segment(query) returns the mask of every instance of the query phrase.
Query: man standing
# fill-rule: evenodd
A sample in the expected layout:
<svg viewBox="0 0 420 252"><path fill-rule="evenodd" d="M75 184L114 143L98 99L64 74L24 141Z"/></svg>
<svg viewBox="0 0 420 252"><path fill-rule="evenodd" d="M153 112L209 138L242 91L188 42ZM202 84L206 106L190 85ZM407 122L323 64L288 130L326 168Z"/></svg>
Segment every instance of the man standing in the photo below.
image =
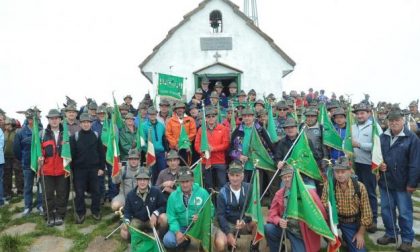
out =
<svg viewBox="0 0 420 252"><path fill-rule="evenodd" d="M409 104L410 116L411 117L409 123L416 124L411 126L411 129L415 132L418 137L420 137L420 113L418 109L418 99L417 101L413 101Z"/></svg>
<svg viewBox="0 0 420 252"><path fill-rule="evenodd" d="M332 113L332 118L334 122L334 127L341 139L344 140L344 139L346 135L346 114L343 108L339 107ZM335 161L335 159L336 161L339 157L344 156L344 152L336 149L335 148L331 148L330 153L331 159Z"/></svg>
<svg viewBox="0 0 420 252"><path fill-rule="evenodd" d="M353 111L356 115L357 122L352 126L352 144L354 149L355 165L355 171L358 178L365 186L369 196L369 200L373 215L373 224L366 230L371 233L375 233L377 229L376 222L377 224L377 210L378 206L376 192L377 183L376 176L372 172L371 168L372 156L372 121L369 119L370 115L370 107L365 103L358 104Z"/></svg>
<svg viewBox="0 0 420 252"><path fill-rule="evenodd" d="M317 118L318 116L318 110L315 108L308 108L304 113L306 119L305 124L308 126L304 129L308 138L309 144L312 151L314 157L321 171L322 171L321 163L324 158L328 159L329 155L326 146L323 144L322 127L318 122ZM323 191L321 189L320 193Z"/></svg>
<svg viewBox="0 0 420 252"><path fill-rule="evenodd" d="M5 161L4 154L4 144L5 140L3 131L0 127L0 207L1 207L5 204L4 197L4 187L3 183L4 171L4 165Z"/></svg>
<svg viewBox="0 0 420 252"><path fill-rule="evenodd" d="M128 223L132 226L141 230L150 229L155 226L158 230L159 236L161 236L166 232L168 227L166 213L165 215L166 207L166 200L162 192L157 187L150 187L150 180L149 171L144 167L140 167L138 174L136 176L137 184L135 188L128 193L124 213L125 223ZM127 226L123 225L121 231L121 235L123 239L128 239L129 235Z"/></svg>
<svg viewBox="0 0 420 252"><path fill-rule="evenodd" d="M85 191L89 190L92 198L91 208L92 216L95 220L101 220L100 209L100 198L98 180L98 176L103 176L105 167L105 155L101 140L99 136L95 132L91 130L91 125L92 121L90 117L87 113L83 113L80 117L81 126L81 130L75 133L70 139L72 158L71 164L74 175L75 200L76 210L76 224L82 224L85 219L86 210L85 201Z"/></svg>
<svg viewBox="0 0 420 252"><path fill-rule="evenodd" d="M278 115L275 121L276 128L277 134L280 139L285 137L285 134L284 125L288 117L287 115L288 109L288 107L285 101L279 101L276 105L276 110L277 108Z"/></svg>
<svg viewBox="0 0 420 252"><path fill-rule="evenodd" d="M190 224L197 221L199 212L208 198L210 197L208 193L205 189L194 183L193 173L188 168L180 170L178 180L177 180L181 185L169 196L166 213L168 218L169 230L164 236L163 241L164 246L169 249L186 249L190 243L190 240L185 236L185 232Z"/></svg>
<svg viewBox="0 0 420 252"><path fill-rule="evenodd" d="M43 203L43 207L45 210L45 217L48 226L58 226L63 224L67 209L68 196L69 190L69 179L65 177L65 173L63 165L63 160L61 156L63 137L63 127L61 123L61 115L59 111L55 109L51 109L47 115L48 121L47 127L43 132L41 141L42 155L38 161L42 164L41 169L41 177L44 188L45 199Z"/></svg>
<svg viewBox="0 0 420 252"><path fill-rule="evenodd" d="M170 103L167 99L163 98L160 101L159 106L159 110L160 110L157 116L157 120L161 123L166 126L166 125L170 118L169 111L170 107Z"/></svg>
<svg viewBox="0 0 420 252"><path fill-rule="evenodd" d="M197 153L201 153L201 141L202 131L205 130L207 131L207 135L210 152L210 158L206 159L204 155L203 157L202 163L204 167L203 172L205 188L208 190L221 188L226 182L226 159L225 155L226 151L229 147L229 132L227 128L221 124L217 123L217 117L218 111L214 108L210 108L206 110L206 128L201 127L198 131L196 138L195 145L195 149Z"/></svg>
<svg viewBox="0 0 420 252"><path fill-rule="evenodd" d="M126 162L128 157L128 151L133 148L136 144L136 127L134 122L134 118L133 114L129 113L128 113L125 118L124 124L125 123L124 127L119 131L119 142L120 158L122 162Z"/></svg>
<svg viewBox="0 0 420 252"><path fill-rule="evenodd" d="M250 184L243 182L244 178L244 172L243 168L239 162L232 162L229 167L228 178L229 176L229 182L222 187L217 197L217 219L220 229L216 230L215 241L215 245L216 251L225 251L227 244L229 252L232 247L236 248L237 242L236 244L235 235L236 231L239 230L241 234L248 234L252 233L252 237L255 236L257 229L256 223L248 216L241 216L242 210L248 206L250 202L245 202L247 194L251 193L250 190ZM251 251L258 251L258 242L255 246L251 244Z"/></svg>
<svg viewBox="0 0 420 252"><path fill-rule="evenodd" d="M237 96L237 83L235 82L231 82L228 87L229 89L228 103L232 102L234 103L238 101Z"/></svg>
<svg viewBox="0 0 420 252"><path fill-rule="evenodd" d="M343 239L347 245L348 251L357 252L367 251L366 248L364 238L365 230L372 224L372 213L369 202L367 191L364 185L352 176L351 164L347 157L339 157L333 168L335 180L334 188L339 225L338 225L341 230ZM325 207L328 208L328 184L323 188L322 201Z"/></svg>
<svg viewBox="0 0 420 252"><path fill-rule="evenodd" d="M65 108L65 112L68 126L70 136L74 135L74 133L80 130L80 122L76 119L78 112L78 110L75 104L70 104Z"/></svg>
<svg viewBox="0 0 420 252"><path fill-rule="evenodd" d="M132 113L135 117L137 114L137 110L133 107L132 103L132 99L133 99L131 95L127 95L122 99L124 100L124 104L128 107L128 112Z"/></svg>
<svg viewBox="0 0 420 252"><path fill-rule="evenodd" d="M215 90L218 96L219 96L219 100L220 106L221 106L226 109L227 107L228 109L228 100L224 92L223 91L223 85L221 81L217 81L215 84Z"/></svg>
<svg viewBox="0 0 420 252"><path fill-rule="evenodd" d="M398 234L396 228L396 221L398 218L398 225L400 232L402 243L399 248L400 251L411 251L414 237L413 224L413 205L411 195L416 189L417 182L420 176L420 140L410 131L404 127L404 121L403 114L397 107L388 113L389 128L380 136L381 144L381 148L384 160L380 167L381 172L380 176L379 185L381 197L381 209L382 217L385 227L385 235L377 240L377 243L384 245L397 242L395 238ZM396 208L398 208L398 216L396 216Z"/></svg>

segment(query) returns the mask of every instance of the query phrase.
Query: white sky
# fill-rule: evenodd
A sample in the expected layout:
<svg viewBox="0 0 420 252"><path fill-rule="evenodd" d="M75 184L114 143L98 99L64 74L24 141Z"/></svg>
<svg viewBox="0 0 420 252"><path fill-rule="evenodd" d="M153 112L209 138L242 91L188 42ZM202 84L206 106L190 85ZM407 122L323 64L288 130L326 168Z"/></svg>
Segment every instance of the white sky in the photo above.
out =
<svg viewBox="0 0 420 252"><path fill-rule="evenodd" d="M49 0L0 0L0 84L1 90L0 107L11 116L16 116L15 112L37 104L44 113L64 102L67 94L78 102L79 106L85 103L84 97L94 97L98 102L111 101L111 92L115 89L119 104L125 94L133 94L135 106L151 86L140 73L138 65L166 35L169 30L181 21L183 16L199 4L199 0L125 0L121 1L99 0L75 0L71 1ZM420 0L259 0L258 5L260 28L270 36L297 64L295 71L284 79L284 87L288 92L292 89L307 91L309 87L326 90L328 96L333 90L338 94L353 94L353 101L360 101L364 93L369 93L373 101L383 100L400 103L406 107L410 101L420 97ZM233 0L241 7L244 0Z"/></svg>

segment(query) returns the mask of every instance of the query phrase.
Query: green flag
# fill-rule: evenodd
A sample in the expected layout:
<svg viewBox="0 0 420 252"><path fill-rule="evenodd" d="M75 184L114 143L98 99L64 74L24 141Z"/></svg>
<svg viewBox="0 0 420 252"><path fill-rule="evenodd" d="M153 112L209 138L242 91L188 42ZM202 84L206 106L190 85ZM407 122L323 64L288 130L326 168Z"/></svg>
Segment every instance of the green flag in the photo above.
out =
<svg viewBox="0 0 420 252"><path fill-rule="evenodd" d="M251 217L253 221L257 223L257 231L255 236L253 239L253 244L257 244L256 243L264 238L264 220L262 212L260 199L259 170L257 169L253 172L257 173L253 176L252 187L252 192L250 196L250 202L248 207L245 213Z"/></svg>
<svg viewBox="0 0 420 252"><path fill-rule="evenodd" d="M271 104L267 104L268 106L268 123L267 130L269 135L272 142L275 143L279 140L277 133L277 132L273 115L272 111L272 107Z"/></svg>
<svg viewBox="0 0 420 252"><path fill-rule="evenodd" d="M121 114L119 110L119 108L113 93L113 97L114 105L113 114L115 117L115 122L118 128L118 129L122 129L124 125L124 121Z"/></svg>
<svg viewBox="0 0 420 252"><path fill-rule="evenodd" d="M188 137L184 124L181 124L181 129L178 141L178 148L179 150L183 149L187 149L185 150L190 151L190 146L191 144Z"/></svg>
<svg viewBox="0 0 420 252"><path fill-rule="evenodd" d="M202 247L205 252L212 252L212 240L211 236L212 218L212 203L211 198L212 194L210 194L198 215L198 219L186 233L186 235L200 242ZM201 168L200 166L196 168Z"/></svg>
<svg viewBox="0 0 420 252"><path fill-rule="evenodd" d="M219 102L218 101L217 106L218 116L217 114L218 123L222 123L223 119L222 115L222 111L221 111ZM204 109L203 110L204 112Z"/></svg>
<svg viewBox="0 0 420 252"><path fill-rule="evenodd" d="M236 125L235 110L232 102L232 112L230 120L230 129L231 133L230 131L231 135L232 135L232 134L236 128Z"/></svg>
<svg viewBox="0 0 420 252"><path fill-rule="evenodd" d="M31 152L30 157L31 155L31 161L30 166L32 170L36 173L38 172L39 166L38 159L43 156L42 155L41 141L39 133L39 126L38 121L37 112L35 111L33 119L32 135L31 142Z"/></svg>
<svg viewBox="0 0 420 252"><path fill-rule="evenodd" d="M329 248L328 251L337 251L341 244L338 238L338 214L335 196L334 177L333 170L331 166L329 166L327 171L328 191L328 206L329 222L330 228L335 237L336 243L337 244L333 245L329 244Z"/></svg>
<svg viewBox="0 0 420 252"><path fill-rule="evenodd" d="M328 226L320 210L314 201L311 195L306 188L301 176L299 172L296 170L294 171L292 185L290 189L286 213L286 217L295 219L301 221L305 222L311 230L318 234L331 240L335 240L335 238Z"/></svg>
<svg viewBox="0 0 420 252"><path fill-rule="evenodd" d="M69 134L68 127L67 119L65 118L63 122L63 143L62 145L61 156L63 160L63 166L66 174L64 175L68 176L69 175L71 171L70 164L72 160L71 153L69 138Z"/></svg>
<svg viewBox="0 0 420 252"><path fill-rule="evenodd" d="M109 127L109 135L108 139L106 155L106 162L112 166L112 177L116 176L119 172L120 168L119 163L119 157L120 153L119 150L118 129L116 123L117 125L117 117L118 117L117 113L113 113L111 117L111 121Z"/></svg>
<svg viewBox="0 0 420 252"><path fill-rule="evenodd" d="M155 238L137 229L135 229L131 227L129 227L129 229L131 237L131 251L134 252L160 252L157 242Z"/></svg>
<svg viewBox="0 0 420 252"><path fill-rule="evenodd" d="M328 113L326 107L324 103L321 103L320 107L320 111L318 117L318 121L322 126L322 131L323 129L322 136L323 144L327 145L328 146L341 151L342 149L343 140L341 138L338 134L333 125L329 117L328 118Z"/></svg>
<svg viewBox="0 0 420 252"><path fill-rule="evenodd" d="M351 105L349 105L347 109L347 113L346 120L347 120L346 125L346 133L345 138L343 142L343 148L342 146L343 151L348 157L352 158L354 153L352 143L352 130L351 130L353 123L353 117L351 111Z"/></svg>
<svg viewBox="0 0 420 252"><path fill-rule="evenodd" d="M108 113L105 113L105 115L103 125L101 132L101 138L102 144L106 147L107 147L109 135L109 128L110 122L108 118Z"/></svg>
<svg viewBox="0 0 420 252"><path fill-rule="evenodd" d="M273 159L270 156L263 144L257 131L255 127L253 127L250 139L250 147L249 156L250 160L256 167L267 170L274 171L276 170L276 166Z"/></svg>
<svg viewBox="0 0 420 252"><path fill-rule="evenodd" d="M202 187L203 187L203 181L202 166L202 162L199 162L195 167L193 170L194 182L195 183L196 183Z"/></svg>
<svg viewBox="0 0 420 252"><path fill-rule="evenodd" d="M312 178L317 180L322 181L322 177L315 159L311 150L308 143L307 137L305 132L303 132L297 142L292 151L290 156L287 160L287 162L295 167L300 171L306 175Z"/></svg>
<svg viewBox="0 0 420 252"><path fill-rule="evenodd" d="M201 134L201 138L200 152L204 153L204 157L207 159L211 158L210 157L210 151L207 134L207 130L206 121L205 117L206 117L205 113L205 109L203 109L202 111L202 115Z"/></svg>

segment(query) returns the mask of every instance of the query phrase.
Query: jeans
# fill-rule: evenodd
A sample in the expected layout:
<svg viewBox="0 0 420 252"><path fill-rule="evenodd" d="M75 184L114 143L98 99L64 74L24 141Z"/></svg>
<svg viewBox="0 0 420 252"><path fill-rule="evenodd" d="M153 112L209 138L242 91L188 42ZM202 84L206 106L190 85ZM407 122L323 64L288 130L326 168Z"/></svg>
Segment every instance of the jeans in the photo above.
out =
<svg viewBox="0 0 420 252"><path fill-rule="evenodd" d="M91 194L91 200L92 198L91 206L91 210L92 214L99 214L100 210L100 198L98 180L98 169L74 169L74 179L75 201L76 212L78 216L82 216L86 214L85 197L85 193L88 189Z"/></svg>
<svg viewBox="0 0 420 252"><path fill-rule="evenodd" d="M180 244L177 245L176 236L174 232L170 231L169 231L164 235L163 242L164 247L169 248L167 249L181 248L187 248L190 242L189 241L185 241ZM184 232L187 228L188 227L181 227L180 232Z"/></svg>
<svg viewBox="0 0 420 252"><path fill-rule="evenodd" d="M0 164L0 206L3 205L4 205L4 189L3 184L4 168L4 164Z"/></svg>
<svg viewBox="0 0 420 252"><path fill-rule="evenodd" d="M155 165L152 166L151 171L152 172L151 177L152 175L151 179L152 185L156 185L156 181L160 172L166 168L166 164L165 153L164 151L156 151L155 154L156 158L156 162Z"/></svg>
<svg viewBox="0 0 420 252"><path fill-rule="evenodd" d="M400 233L402 241L412 243L414 238L413 223L413 205L412 201L411 194L405 191L399 191L389 190L389 197L386 189L380 186L381 202L381 208L382 218L384 223L385 229L385 235L389 237L395 237L394 228L395 227L398 236L399 229L401 229ZM396 209L398 209L398 227L396 224Z"/></svg>
<svg viewBox="0 0 420 252"><path fill-rule="evenodd" d="M24 170L23 168L24 184L24 207L25 209L29 209L31 210L33 206L33 189L35 174L36 173L29 168L25 168ZM37 208L40 208L42 205L42 198L40 185L38 182L37 189Z"/></svg>
<svg viewBox="0 0 420 252"><path fill-rule="evenodd" d="M372 210L373 218L373 223L377 223L377 219L378 213L377 214L378 206L376 191L377 183L376 176L372 173L371 169L371 165L358 163L355 163L355 167L356 175L358 176L358 180L365 185L368 194L370 206Z"/></svg>
<svg viewBox="0 0 420 252"><path fill-rule="evenodd" d="M342 237L346 243L347 245L348 251L355 252L365 252L367 251L365 247L361 249L357 249L356 245L356 241L352 242L353 238L357 232L359 228L359 226L358 224L354 224L350 223L348 224L339 224L339 227L342 233Z"/></svg>
<svg viewBox="0 0 420 252"><path fill-rule="evenodd" d="M268 223L264 225L264 231L270 251L271 252L278 252L279 250L280 241L282 234L283 230L278 226L271 223ZM292 249L290 250L297 252L306 251L305 248L304 242L303 240L292 233L288 231L286 231L287 238L288 238L291 244Z"/></svg>
<svg viewBox="0 0 420 252"><path fill-rule="evenodd" d="M209 169L205 169L204 164L202 167L204 183L204 187L208 190L211 188L217 190L222 187L226 184L226 174L227 176L226 169L226 165L224 164L213 164Z"/></svg>
<svg viewBox="0 0 420 252"><path fill-rule="evenodd" d="M98 176L98 180L100 196L102 198L107 198L111 199L118 195L118 190L117 186L112 182L111 174L112 176L112 166L107 163L106 166L106 170L104 171L104 175L100 176ZM108 190L106 193L105 186L105 177L107 178L108 186Z"/></svg>

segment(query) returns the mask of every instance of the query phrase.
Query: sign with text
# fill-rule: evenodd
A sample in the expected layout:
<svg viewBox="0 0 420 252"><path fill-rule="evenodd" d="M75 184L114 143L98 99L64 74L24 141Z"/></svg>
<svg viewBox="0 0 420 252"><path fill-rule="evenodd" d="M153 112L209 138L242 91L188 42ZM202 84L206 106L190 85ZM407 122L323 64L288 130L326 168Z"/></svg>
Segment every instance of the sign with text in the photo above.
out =
<svg viewBox="0 0 420 252"><path fill-rule="evenodd" d="M163 74L159 72L158 83L158 95L166 97L170 97L181 101L183 89L183 78L181 77Z"/></svg>

